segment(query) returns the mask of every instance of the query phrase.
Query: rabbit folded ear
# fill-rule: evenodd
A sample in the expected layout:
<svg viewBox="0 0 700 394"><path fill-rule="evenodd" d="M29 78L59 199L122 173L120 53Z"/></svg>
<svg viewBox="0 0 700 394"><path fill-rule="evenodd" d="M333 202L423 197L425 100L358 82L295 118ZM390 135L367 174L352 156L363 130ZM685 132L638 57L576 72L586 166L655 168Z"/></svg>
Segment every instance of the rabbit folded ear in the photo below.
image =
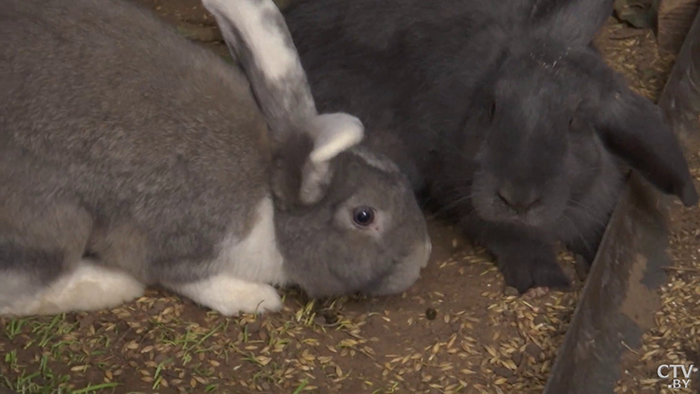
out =
<svg viewBox="0 0 700 394"><path fill-rule="evenodd" d="M364 126L358 118L344 113L333 113L318 116L310 122L308 131L314 140L313 147L302 169L302 176L299 194L299 200L305 204L314 204L322 199L332 179L332 175L330 163L333 158L361 142L364 136Z"/></svg>
<svg viewBox="0 0 700 394"><path fill-rule="evenodd" d="M614 0L537 0L530 13L530 20L539 34L561 40L571 45L588 45L593 39L608 17L612 16Z"/></svg>
<svg viewBox="0 0 700 394"><path fill-rule="evenodd" d="M279 143L289 139L290 134L303 129L302 126L318 114L299 56L281 12L272 0L203 0L203 5L214 17L231 54L240 64L250 82L252 90L260 108L268 123L273 138Z"/></svg>
<svg viewBox="0 0 700 394"><path fill-rule="evenodd" d="M615 154L627 162L664 193L677 195L685 206L694 206L698 201L698 195L678 141L670 126L666 122L660 108L647 99L618 84L617 88L609 92L597 110L596 128L604 144Z"/></svg>

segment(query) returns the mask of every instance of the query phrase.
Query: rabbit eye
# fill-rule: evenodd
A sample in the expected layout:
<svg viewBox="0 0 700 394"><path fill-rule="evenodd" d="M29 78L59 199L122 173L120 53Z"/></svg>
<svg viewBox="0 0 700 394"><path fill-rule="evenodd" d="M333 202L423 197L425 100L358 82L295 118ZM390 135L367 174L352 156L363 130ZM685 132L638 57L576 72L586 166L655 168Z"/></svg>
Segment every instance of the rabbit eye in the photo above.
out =
<svg viewBox="0 0 700 394"><path fill-rule="evenodd" d="M375 213L373 209L369 207L359 207L354 210L353 215L353 219L355 224L361 227L365 227L371 225L374 221L375 217Z"/></svg>

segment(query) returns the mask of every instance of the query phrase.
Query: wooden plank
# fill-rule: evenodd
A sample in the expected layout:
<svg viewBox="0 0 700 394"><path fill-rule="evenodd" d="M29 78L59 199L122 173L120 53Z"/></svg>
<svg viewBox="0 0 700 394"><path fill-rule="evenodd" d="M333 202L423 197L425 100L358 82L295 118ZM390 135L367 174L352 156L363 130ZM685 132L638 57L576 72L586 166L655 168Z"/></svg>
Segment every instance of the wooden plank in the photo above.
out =
<svg viewBox="0 0 700 394"><path fill-rule="evenodd" d="M653 324L654 311L660 304L656 290L667 278L662 268L668 263L667 247L668 233L666 220L673 197L659 193L638 174L633 173L610 221L563 343L559 350L543 394L612 394L621 372L620 357L625 347L638 348L642 336ZM693 151L700 145L700 14L698 14L685 41L660 99L659 104L685 149Z"/></svg>
<svg viewBox="0 0 700 394"><path fill-rule="evenodd" d="M700 13L697 14L681 50L676 59L675 64L664 89L659 99L658 103L680 140L683 148L689 153L695 153L700 146Z"/></svg>
<svg viewBox="0 0 700 394"><path fill-rule="evenodd" d="M659 6L657 32L657 38L660 52L677 54L679 51L688 33L700 6L700 0L662 0Z"/></svg>

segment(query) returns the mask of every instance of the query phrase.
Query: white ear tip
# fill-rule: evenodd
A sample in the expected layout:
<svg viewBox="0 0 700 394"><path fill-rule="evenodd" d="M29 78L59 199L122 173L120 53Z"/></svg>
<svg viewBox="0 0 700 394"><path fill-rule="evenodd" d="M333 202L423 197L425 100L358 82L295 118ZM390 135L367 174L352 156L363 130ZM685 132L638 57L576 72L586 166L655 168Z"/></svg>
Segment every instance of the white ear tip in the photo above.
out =
<svg viewBox="0 0 700 394"><path fill-rule="evenodd" d="M335 113L337 114L320 115L323 116L335 116L338 120L339 122L343 122L355 124L358 128L364 129L364 128L363 124L360 119L355 116L345 113Z"/></svg>
<svg viewBox="0 0 700 394"><path fill-rule="evenodd" d="M202 0L202 3L204 7L211 11L211 7L219 5L220 7L221 0Z"/></svg>
<svg viewBox="0 0 700 394"><path fill-rule="evenodd" d="M317 116L314 120L316 131L316 141L314 150L310 155L310 159L314 162L323 162L331 159L340 153L360 143L364 137L364 125L357 117L343 113L337 113L333 114L325 114Z"/></svg>
<svg viewBox="0 0 700 394"><path fill-rule="evenodd" d="M324 115L320 116L332 116L335 118L333 120L336 125L332 126L338 129L342 129L344 133L347 133L353 136L353 142L356 138L358 144L364 136L364 126L360 119L354 116L344 113L336 113L338 114Z"/></svg>
<svg viewBox="0 0 700 394"><path fill-rule="evenodd" d="M352 115L346 113L338 112L340 113L322 114L318 115L314 121L317 124L324 128L358 128L360 132L364 132L364 127L360 119Z"/></svg>

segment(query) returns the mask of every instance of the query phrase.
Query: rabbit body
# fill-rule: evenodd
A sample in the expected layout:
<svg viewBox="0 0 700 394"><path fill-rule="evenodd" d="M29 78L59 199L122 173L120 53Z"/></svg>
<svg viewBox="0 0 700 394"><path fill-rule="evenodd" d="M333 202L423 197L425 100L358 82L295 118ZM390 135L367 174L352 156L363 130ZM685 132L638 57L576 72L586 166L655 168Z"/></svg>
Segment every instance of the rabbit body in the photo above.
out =
<svg viewBox="0 0 700 394"><path fill-rule="evenodd" d="M470 236L487 247L494 255L507 284L523 292L536 287L568 288L569 281L557 263L553 247L559 240L590 264L624 183L627 167L635 168L663 192L677 195L686 206L697 203L697 195L679 145L660 111L651 102L628 89L623 78L609 68L590 42L612 10L612 1L542 0L487 1L483 0L449 0L434 2L411 0L296 0L284 13L320 110L330 111L342 108L359 117L368 129L368 140L385 150L410 178L414 188L435 210L455 221Z"/></svg>
<svg viewBox="0 0 700 394"><path fill-rule="evenodd" d="M330 126L340 130L324 137L338 140L335 156L328 156L321 194L310 203L299 202L299 181L306 176L302 167L320 141L305 131L325 117L302 119L281 136L268 131L257 93L267 91L251 84L241 68L229 65L207 50L187 41L147 11L123 1L103 0L7 0L0 9L0 313L24 315L107 308L141 296L145 285L162 285L226 315L280 309L281 299L272 285L298 284L314 297L364 290L382 294L401 291L416 280L431 251L424 220L403 176L385 158L375 156L384 166L369 165L359 141L362 125L346 115ZM382 228L352 226L356 207L371 206ZM296 61L296 53L269 46L270 56L289 56ZM245 65L262 64L256 53L248 53L249 59L237 52ZM246 44L250 37L229 44L234 53ZM283 185L274 190L273 178ZM262 67L264 78L272 71ZM213 5L224 9L225 1Z"/></svg>

